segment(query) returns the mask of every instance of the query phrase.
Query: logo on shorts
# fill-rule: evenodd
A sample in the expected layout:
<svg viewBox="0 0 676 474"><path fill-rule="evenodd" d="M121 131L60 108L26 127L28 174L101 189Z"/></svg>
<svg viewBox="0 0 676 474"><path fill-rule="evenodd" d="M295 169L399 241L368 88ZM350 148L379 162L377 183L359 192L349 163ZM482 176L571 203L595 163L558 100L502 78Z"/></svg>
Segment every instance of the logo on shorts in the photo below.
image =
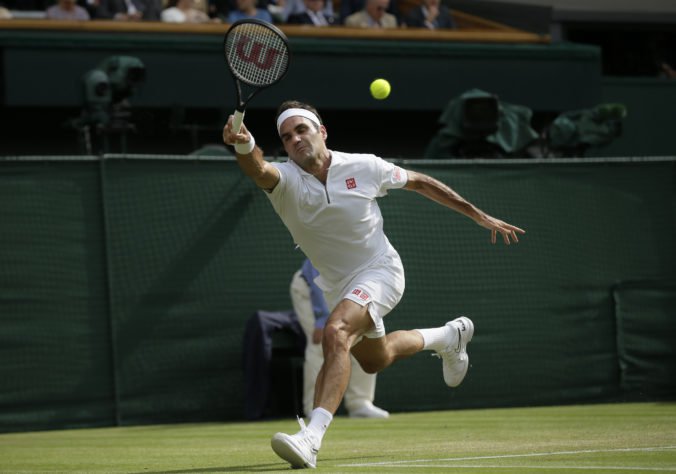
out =
<svg viewBox="0 0 676 474"><path fill-rule="evenodd" d="M396 182L401 181L401 170L399 167L395 167L394 172L394 176Z"/></svg>
<svg viewBox="0 0 676 474"><path fill-rule="evenodd" d="M353 189L357 187L356 181L355 178L348 178L347 180L346 178L346 183L347 189Z"/></svg>
<svg viewBox="0 0 676 474"><path fill-rule="evenodd" d="M368 293L362 290L357 288L352 291L352 295L353 294L363 300L367 300L371 298L370 297Z"/></svg>

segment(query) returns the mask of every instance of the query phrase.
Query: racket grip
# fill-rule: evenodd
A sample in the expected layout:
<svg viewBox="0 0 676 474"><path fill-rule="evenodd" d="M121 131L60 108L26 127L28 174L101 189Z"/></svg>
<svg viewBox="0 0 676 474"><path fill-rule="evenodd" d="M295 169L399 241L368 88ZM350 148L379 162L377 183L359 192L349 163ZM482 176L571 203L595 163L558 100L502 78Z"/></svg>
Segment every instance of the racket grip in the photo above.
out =
<svg viewBox="0 0 676 474"><path fill-rule="evenodd" d="M243 122L244 116L244 110L240 111L239 109L236 109L234 113L232 129L234 133L239 133Z"/></svg>

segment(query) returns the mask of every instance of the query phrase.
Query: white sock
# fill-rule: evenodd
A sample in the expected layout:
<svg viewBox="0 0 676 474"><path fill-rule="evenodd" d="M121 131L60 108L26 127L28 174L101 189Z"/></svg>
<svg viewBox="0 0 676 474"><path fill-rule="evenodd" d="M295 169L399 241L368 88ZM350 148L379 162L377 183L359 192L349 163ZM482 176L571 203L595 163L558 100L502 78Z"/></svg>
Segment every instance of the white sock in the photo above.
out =
<svg viewBox="0 0 676 474"><path fill-rule="evenodd" d="M444 326L436 328L416 329L422 336L424 341L424 350L428 350L441 351L450 345L457 344L457 331L453 331L449 326L444 325Z"/></svg>
<svg viewBox="0 0 676 474"><path fill-rule="evenodd" d="M308 427L319 439L321 441L333 418L332 414L326 410L320 407L317 407L311 412L310 417L310 421Z"/></svg>

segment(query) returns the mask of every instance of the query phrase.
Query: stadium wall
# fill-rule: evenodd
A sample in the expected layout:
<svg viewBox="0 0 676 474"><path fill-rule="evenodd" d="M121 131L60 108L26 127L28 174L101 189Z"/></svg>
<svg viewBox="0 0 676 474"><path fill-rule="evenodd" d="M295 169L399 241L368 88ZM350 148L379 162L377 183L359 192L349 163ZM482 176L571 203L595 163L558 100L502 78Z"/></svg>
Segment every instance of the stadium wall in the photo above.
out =
<svg viewBox="0 0 676 474"><path fill-rule="evenodd" d="M257 96L249 109L276 109L283 100L295 98L309 102L321 109L438 111L452 97L472 88L480 88L498 94L504 99L541 110L562 110L594 106L601 94L600 48L593 46L565 43L551 44L534 34L530 40L518 36L509 41L513 31L502 41L490 41L490 32L454 30L446 33L461 36L456 39L444 37L445 32L400 31L413 37L395 39L393 31L382 34L374 31L361 38L362 29L341 28L312 33L328 37L307 37L308 29L292 25L283 27L289 36L293 60L285 80ZM146 78L133 95L132 104L138 107L235 108L236 91L222 55L225 25L156 25L145 23L120 26L119 22L92 22L86 26L74 21L70 30L42 21L25 30L16 22L0 25L0 78L4 87L0 90L0 105L11 107L84 107L83 76L110 56L130 55L139 59L146 68ZM367 86L376 77L386 77L396 88L387 101L373 101ZM45 71L49 73L49 81L41 80Z"/></svg>
<svg viewBox="0 0 676 474"><path fill-rule="evenodd" d="M641 156L648 154L659 156L671 155L676 148L672 128L672 124L676 123L676 109L670 105L676 103L676 81L660 78L637 78L603 77L602 82L602 102L609 103L620 103L625 105L627 109L627 116L623 122L623 131L621 136L612 141L609 145L595 149L596 156Z"/></svg>
<svg viewBox="0 0 676 474"><path fill-rule="evenodd" d="M244 177L232 159L203 157L114 156L96 157L4 157L0 162L0 431L11 431L189 421L242 420L244 400L242 360L244 324L256 310L289 310L288 283L303 258L260 190ZM490 245L488 233L473 223L413 193L396 191L380 201L386 230L406 265L407 287L403 301L385 320L389 330L439 325L461 313L471 316L478 328L470 349L472 367L463 385L451 391L443 384L440 362L423 353L401 362L379 375L376 403L394 412L407 411L673 398L676 393L676 353L673 343L676 330L676 158L624 159L400 162L402 166L435 175L488 212L528 230L517 246Z"/></svg>

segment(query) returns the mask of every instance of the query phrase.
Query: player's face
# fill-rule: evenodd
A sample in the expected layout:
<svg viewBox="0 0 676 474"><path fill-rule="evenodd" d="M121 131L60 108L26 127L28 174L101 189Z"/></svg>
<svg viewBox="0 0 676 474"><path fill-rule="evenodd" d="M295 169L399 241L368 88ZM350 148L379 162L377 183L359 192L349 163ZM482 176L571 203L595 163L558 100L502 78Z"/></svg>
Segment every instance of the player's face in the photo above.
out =
<svg viewBox="0 0 676 474"><path fill-rule="evenodd" d="M299 116L292 116L285 120L280 127L280 136L285 150L290 158L305 170L310 172L322 163L327 151L325 141L327 136L325 126L319 126L319 130L316 125L307 118Z"/></svg>

